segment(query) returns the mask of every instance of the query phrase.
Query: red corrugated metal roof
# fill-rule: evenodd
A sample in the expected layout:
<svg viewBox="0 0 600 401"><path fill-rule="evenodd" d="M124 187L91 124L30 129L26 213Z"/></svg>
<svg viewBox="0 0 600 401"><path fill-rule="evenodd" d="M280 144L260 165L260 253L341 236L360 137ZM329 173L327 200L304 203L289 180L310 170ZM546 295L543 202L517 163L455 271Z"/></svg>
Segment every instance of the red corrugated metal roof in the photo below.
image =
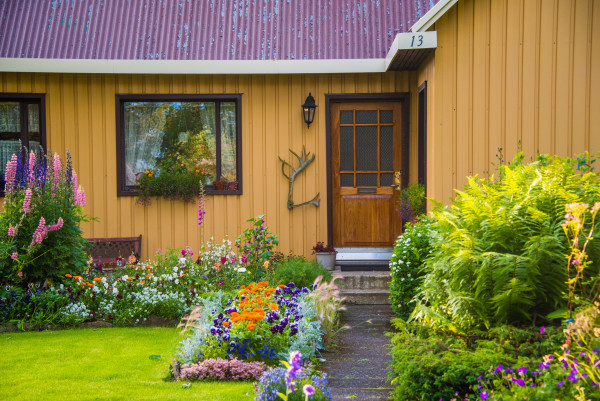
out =
<svg viewBox="0 0 600 401"><path fill-rule="evenodd" d="M397 33L405 32L439 0L428 0L193 0L0 0L0 57L9 58L167 60L240 60L357 59L384 58Z"/></svg>

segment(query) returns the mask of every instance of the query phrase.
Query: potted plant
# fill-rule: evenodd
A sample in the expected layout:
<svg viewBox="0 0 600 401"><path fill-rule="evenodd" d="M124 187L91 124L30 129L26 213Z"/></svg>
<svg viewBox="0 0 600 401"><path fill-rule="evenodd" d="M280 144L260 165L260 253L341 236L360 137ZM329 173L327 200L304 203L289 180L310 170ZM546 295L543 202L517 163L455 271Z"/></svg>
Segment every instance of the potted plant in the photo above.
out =
<svg viewBox="0 0 600 401"><path fill-rule="evenodd" d="M237 181L227 181L227 189L231 191L233 191L237 189Z"/></svg>
<svg viewBox="0 0 600 401"><path fill-rule="evenodd" d="M223 190L225 189L225 185L226 181L221 180L217 180L213 182L216 191L217 190Z"/></svg>
<svg viewBox="0 0 600 401"><path fill-rule="evenodd" d="M312 249L317 258L317 262L327 269L331 271L335 269L336 257L337 252L333 246L334 245L325 245L324 242L318 242Z"/></svg>

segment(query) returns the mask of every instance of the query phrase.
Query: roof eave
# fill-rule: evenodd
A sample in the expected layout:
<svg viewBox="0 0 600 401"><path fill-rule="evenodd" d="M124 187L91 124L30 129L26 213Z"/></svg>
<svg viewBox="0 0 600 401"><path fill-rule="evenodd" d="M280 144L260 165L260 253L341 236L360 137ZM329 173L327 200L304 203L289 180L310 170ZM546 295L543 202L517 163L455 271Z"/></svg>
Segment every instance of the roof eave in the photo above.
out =
<svg viewBox="0 0 600 401"><path fill-rule="evenodd" d="M428 29L440 18L451 8L459 1L457 0L441 0L433 7L411 27L409 31L414 32L424 32Z"/></svg>
<svg viewBox="0 0 600 401"><path fill-rule="evenodd" d="M316 60L132 60L66 59L4 58L0 58L0 71L5 72L71 73L141 74L296 74L337 73L362 73L385 72L387 68L386 59L338 59Z"/></svg>

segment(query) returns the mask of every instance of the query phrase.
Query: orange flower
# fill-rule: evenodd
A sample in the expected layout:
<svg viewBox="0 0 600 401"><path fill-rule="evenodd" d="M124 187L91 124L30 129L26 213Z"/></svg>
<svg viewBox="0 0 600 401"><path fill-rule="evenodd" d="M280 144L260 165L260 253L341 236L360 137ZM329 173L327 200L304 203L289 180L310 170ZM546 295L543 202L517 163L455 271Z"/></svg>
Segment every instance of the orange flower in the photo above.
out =
<svg viewBox="0 0 600 401"><path fill-rule="evenodd" d="M145 277L149 278L153 276L153 274L149 274Z"/></svg>
<svg viewBox="0 0 600 401"><path fill-rule="evenodd" d="M273 311L278 310L278 305L274 303L272 303L269 305L269 309Z"/></svg>
<svg viewBox="0 0 600 401"><path fill-rule="evenodd" d="M100 277L99 277L95 277L93 280L97 282L102 280L101 279Z"/></svg>
<svg viewBox="0 0 600 401"><path fill-rule="evenodd" d="M74 277L70 274L65 274L65 277L70 278Z"/></svg>
<svg viewBox="0 0 600 401"><path fill-rule="evenodd" d="M222 323L223 325L228 327L229 326L229 322L227 321L225 321Z"/></svg>
<svg viewBox="0 0 600 401"><path fill-rule="evenodd" d="M136 277L133 277L129 276L128 279L129 281L133 281L135 278Z"/></svg>
<svg viewBox="0 0 600 401"><path fill-rule="evenodd" d="M249 330L255 330L253 329L257 326L254 324L249 324L245 327Z"/></svg>
<svg viewBox="0 0 600 401"><path fill-rule="evenodd" d="M90 283L85 283L88 287L92 287L94 286Z"/></svg>
<svg viewBox="0 0 600 401"><path fill-rule="evenodd" d="M130 257L129 255L128 262L131 264L135 263L137 259L136 258L134 255L131 255Z"/></svg>
<svg viewBox="0 0 600 401"><path fill-rule="evenodd" d="M138 283L140 284L145 284L145 281L141 281L141 282Z"/></svg>
<svg viewBox="0 0 600 401"><path fill-rule="evenodd" d="M281 284L277 286L279 288L283 288L287 286L285 285Z"/></svg>

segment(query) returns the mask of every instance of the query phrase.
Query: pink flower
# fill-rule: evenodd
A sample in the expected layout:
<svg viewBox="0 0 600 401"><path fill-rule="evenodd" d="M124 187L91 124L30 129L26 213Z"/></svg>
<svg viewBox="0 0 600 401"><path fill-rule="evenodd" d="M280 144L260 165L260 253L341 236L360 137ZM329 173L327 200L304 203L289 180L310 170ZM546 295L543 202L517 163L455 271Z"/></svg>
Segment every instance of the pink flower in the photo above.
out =
<svg viewBox="0 0 600 401"><path fill-rule="evenodd" d="M11 256L12 261L13 260L16 260L18 258L18 254L17 252L13 252ZM20 277L24 276L23 275L23 274L24 273L20 272L16 274Z"/></svg>
<svg viewBox="0 0 600 401"><path fill-rule="evenodd" d="M78 189L78 179L77 175L75 171L72 172L72 177L73 193L76 194Z"/></svg>
<svg viewBox="0 0 600 401"><path fill-rule="evenodd" d="M162 252L162 249L157 249L155 253L156 254L158 255L159 254Z"/></svg>
<svg viewBox="0 0 600 401"><path fill-rule="evenodd" d="M80 205L78 206L85 207L86 205L86 198L85 193L82 186L79 186L79 189L76 191L75 196L75 204Z"/></svg>
<svg viewBox="0 0 600 401"><path fill-rule="evenodd" d="M16 229L10 225L8 229L7 235L11 237L14 237L16 234Z"/></svg>
<svg viewBox="0 0 600 401"><path fill-rule="evenodd" d="M32 240L28 248L32 248L35 244L41 244L43 240L46 236L48 231L45 225L45 219L41 216L38 226L35 231L32 237Z"/></svg>
<svg viewBox="0 0 600 401"><path fill-rule="evenodd" d="M14 153L8 163L7 161L5 172L5 193L7 194L11 193L14 188L15 184L16 171L17 163L17 157Z"/></svg>
<svg viewBox="0 0 600 401"><path fill-rule="evenodd" d="M30 209L30 206L32 194L32 190L28 188L25 192L25 196L23 202L23 210L24 214L28 213Z"/></svg>
<svg viewBox="0 0 600 401"><path fill-rule="evenodd" d="M33 186L34 178L34 173L36 158L35 153L32 151L29 156L28 173L28 185L29 187Z"/></svg>
<svg viewBox="0 0 600 401"><path fill-rule="evenodd" d="M56 224L45 227L47 228L47 231L56 231L62 228L64 223L63 219L61 218L59 218Z"/></svg>
<svg viewBox="0 0 600 401"><path fill-rule="evenodd" d="M56 152L54 155L53 162L53 170L54 186L58 186L60 178L61 165L61 161L59 156Z"/></svg>

